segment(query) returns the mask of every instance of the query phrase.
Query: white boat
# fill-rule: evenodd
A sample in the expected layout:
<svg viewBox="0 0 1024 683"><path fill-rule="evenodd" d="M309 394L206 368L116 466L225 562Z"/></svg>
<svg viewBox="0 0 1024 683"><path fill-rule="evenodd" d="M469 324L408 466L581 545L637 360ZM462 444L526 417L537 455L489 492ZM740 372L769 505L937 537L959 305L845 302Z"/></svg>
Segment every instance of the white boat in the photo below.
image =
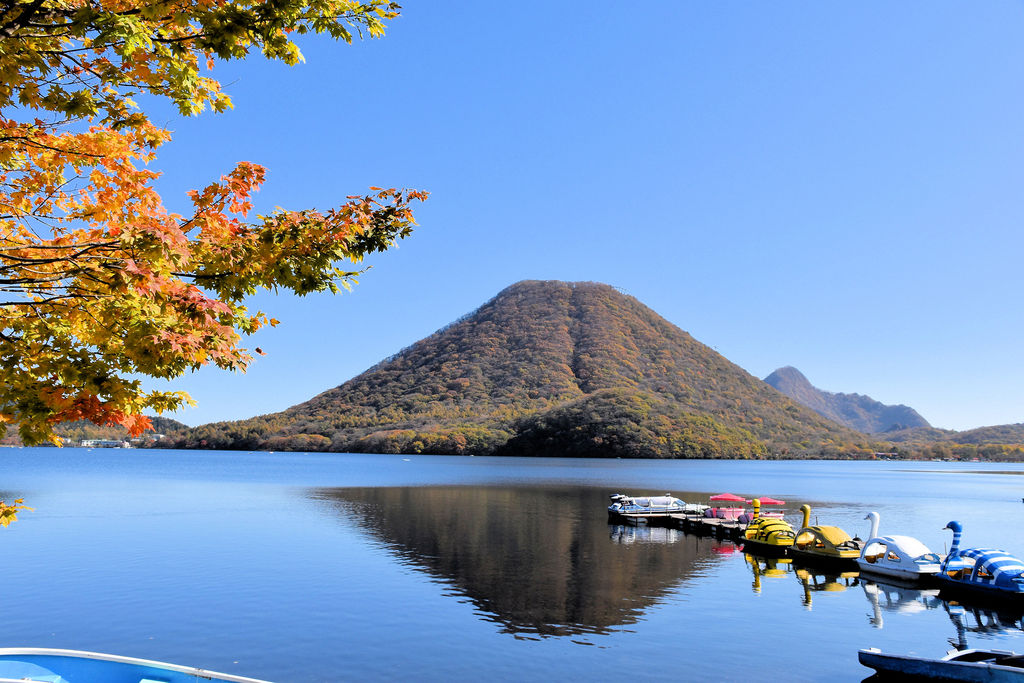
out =
<svg viewBox="0 0 1024 683"><path fill-rule="evenodd" d="M608 508L609 520L623 520L633 522L643 522L650 518L667 517L673 514L702 514L706 506L686 503L668 493L662 496L631 496L624 494L617 493L610 496L612 503Z"/></svg>
<svg viewBox="0 0 1024 683"><path fill-rule="evenodd" d="M971 649L961 651L953 650L940 659L901 655L886 654L875 648L859 650L858 658L861 664L884 675L898 675L900 681L912 676L916 680L960 681L994 683L1021 683L1024 679L1024 656L1011 651Z"/></svg>
<svg viewBox="0 0 1024 683"><path fill-rule="evenodd" d="M33 681L51 683L193 683L200 681L224 681L232 683L270 683L267 681L156 661L85 651L45 648L0 648L0 683Z"/></svg>
<svg viewBox="0 0 1024 683"><path fill-rule="evenodd" d="M872 521L868 540L861 551L857 563L861 572L913 581L917 581L935 577L941 569L941 559L920 541L912 537L899 535L878 536L879 516L878 512L871 512L864 518Z"/></svg>

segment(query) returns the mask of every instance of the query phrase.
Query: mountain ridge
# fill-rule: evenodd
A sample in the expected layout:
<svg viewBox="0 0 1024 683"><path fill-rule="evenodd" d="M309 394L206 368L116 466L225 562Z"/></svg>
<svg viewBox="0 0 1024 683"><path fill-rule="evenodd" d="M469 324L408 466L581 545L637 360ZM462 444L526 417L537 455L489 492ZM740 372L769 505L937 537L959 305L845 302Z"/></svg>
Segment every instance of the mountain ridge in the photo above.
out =
<svg viewBox="0 0 1024 683"><path fill-rule="evenodd" d="M503 290L480 307L340 385L277 414L195 428L175 444L187 447L416 453L565 454L617 457L780 457L870 454L873 448L866 436L837 425L777 392L636 300L605 284L523 280Z"/></svg>
<svg viewBox="0 0 1024 683"><path fill-rule="evenodd" d="M886 405L865 395L854 393L836 393L818 389L798 370L790 365L773 371L764 381L786 395L827 418L857 431L878 435L900 430L932 427L929 423L912 408L904 405Z"/></svg>

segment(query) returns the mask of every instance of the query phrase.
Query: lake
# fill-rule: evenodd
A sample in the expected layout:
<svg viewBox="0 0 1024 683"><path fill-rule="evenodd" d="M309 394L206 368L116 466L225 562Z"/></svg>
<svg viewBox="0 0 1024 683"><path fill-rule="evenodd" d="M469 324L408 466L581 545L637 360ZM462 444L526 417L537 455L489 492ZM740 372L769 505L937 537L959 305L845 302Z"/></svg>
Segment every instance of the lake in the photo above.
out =
<svg viewBox="0 0 1024 683"><path fill-rule="evenodd" d="M787 680L860 681L872 673L857 663L858 647L939 657L955 645L1024 650L1024 625L1019 616L946 603L930 591L906 590L849 576L825 576L744 555L732 544L667 529L608 525L606 513L609 493L670 493L694 503L721 492L784 498L789 521L799 523L798 506L809 502L817 519L866 538L868 510L881 514L881 532L914 535L941 554L952 539L944 524L959 519L967 546L997 546L1023 556L1024 465L961 463L565 460L469 457L0 448L0 499L24 498L35 509L1 532L4 645L94 650L178 663L284 682L417 678L431 680L618 679L745 680L766 674Z"/></svg>

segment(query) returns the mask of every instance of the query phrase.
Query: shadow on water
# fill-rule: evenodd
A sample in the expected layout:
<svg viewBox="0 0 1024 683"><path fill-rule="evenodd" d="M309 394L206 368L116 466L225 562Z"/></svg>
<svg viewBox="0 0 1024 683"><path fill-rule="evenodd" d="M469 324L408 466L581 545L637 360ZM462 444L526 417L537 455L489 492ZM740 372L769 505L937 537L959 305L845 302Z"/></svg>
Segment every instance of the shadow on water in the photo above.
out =
<svg viewBox="0 0 1024 683"><path fill-rule="evenodd" d="M573 487L434 486L315 489L309 493L397 554L402 562L443 581L474 604L482 618L501 624L503 631L521 637L602 634L636 623L646 609L658 604L690 576L716 562L718 542L689 536L673 529L610 525L606 519L607 490Z"/></svg>
<svg viewBox="0 0 1024 683"><path fill-rule="evenodd" d="M1009 636L1014 637L1024 635L1024 609L1010 605L995 607L990 604L981 605L943 599L938 588L917 586L892 579L885 581L873 578L861 580L860 584L872 608L871 625L879 629L883 628L885 615L905 615L943 609L952 624L954 636L947 638L949 652L966 650L972 647L986 647L983 643L970 643L971 636ZM874 683L907 680L899 675L876 674L862 681Z"/></svg>

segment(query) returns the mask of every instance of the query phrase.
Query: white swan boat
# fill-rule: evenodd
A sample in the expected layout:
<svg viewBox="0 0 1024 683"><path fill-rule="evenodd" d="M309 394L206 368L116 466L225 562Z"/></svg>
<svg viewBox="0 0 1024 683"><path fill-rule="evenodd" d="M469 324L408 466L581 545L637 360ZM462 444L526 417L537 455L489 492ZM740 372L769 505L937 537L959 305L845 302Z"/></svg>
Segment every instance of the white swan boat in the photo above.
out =
<svg viewBox="0 0 1024 683"><path fill-rule="evenodd" d="M856 561L861 572L911 581L918 581L935 577L941 569L941 558L920 541L912 537L899 535L879 536L879 513L871 512L864 518L872 520L869 538Z"/></svg>

